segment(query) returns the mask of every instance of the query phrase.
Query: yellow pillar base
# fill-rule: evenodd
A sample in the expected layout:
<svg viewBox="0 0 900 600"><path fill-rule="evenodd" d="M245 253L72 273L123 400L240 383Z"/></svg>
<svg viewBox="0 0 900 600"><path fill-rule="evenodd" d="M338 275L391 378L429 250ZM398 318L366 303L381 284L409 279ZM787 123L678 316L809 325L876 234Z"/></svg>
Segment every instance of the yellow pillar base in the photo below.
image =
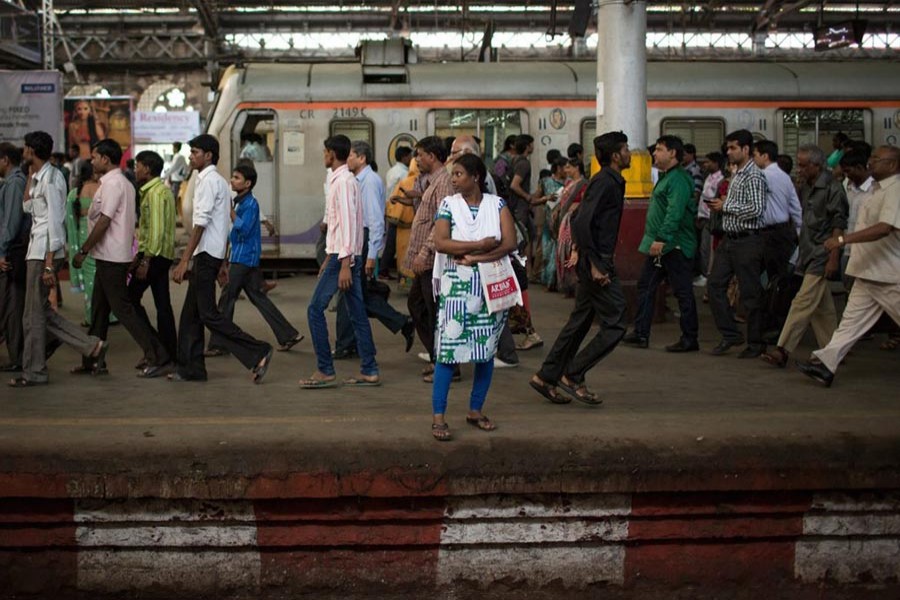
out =
<svg viewBox="0 0 900 600"><path fill-rule="evenodd" d="M644 149L632 149L631 164L630 168L623 171L622 173L626 181L626 188L625 197L631 199L644 199L649 198L652 192L653 186L651 175L651 169L653 162L653 156ZM600 166L595 157L591 158L591 176L600 171Z"/></svg>

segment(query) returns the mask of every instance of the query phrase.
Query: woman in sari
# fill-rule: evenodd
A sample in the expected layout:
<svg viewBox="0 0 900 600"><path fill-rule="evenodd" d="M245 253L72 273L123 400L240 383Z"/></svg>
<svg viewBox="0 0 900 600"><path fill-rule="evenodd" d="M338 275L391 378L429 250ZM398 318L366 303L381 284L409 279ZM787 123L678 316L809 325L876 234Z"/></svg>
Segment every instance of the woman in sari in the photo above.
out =
<svg viewBox="0 0 900 600"><path fill-rule="evenodd" d="M551 175L540 180L541 195L547 199L543 207L545 214L541 235L541 240L543 261L543 268L541 274L541 283L546 286L549 291L557 291L557 272L556 261L558 228L554 227L552 217L553 213L560 204L561 195L567 181L567 176L565 172L568 160L559 156L551 165Z"/></svg>
<svg viewBox="0 0 900 600"><path fill-rule="evenodd" d="M507 258L516 249L516 233L512 215L503 199L486 193L486 167L480 158L473 154L464 154L452 165L451 180L456 194L443 199L437 213L433 232L436 255L433 274L438 302L438 325L436 330L432 436L439 441L447 441L452 437L444 416L455 365L472 362L476 364L466 423L484 431L493 431L497 426L481 412L491 383L498 340L506 321L506 310L489 313L482 287L479 264Z"/></svg>
<svg viewBox="0 0 900 600"><path fill-rule="evenodd" d="M80 166L77 181L77 186L68 195L66 207L66 221L69 253L70 259L76 255L89 236L88 220L87 216L94 196L99 186L90 161L83 161ZM96 268L94 259L87 255L80 269L74 269L70 263L70 276L73 287L79 282L84 292L84 319L81 325L90 326L91 302Z"/></svg>
<svg viewBox="0 0 900 600"><path fill-rule="evenodd" d="M553 228L557 233L556 275L557 281L557 289L568 297L573 297L577 281L577 276L574 266L570 266L574 245L571 234L571 220L576 212L584 195L588 183L582 174L580 162L576 159L570 159L564 169L569 179L560 196L561 200L551 219Z"/></svg>

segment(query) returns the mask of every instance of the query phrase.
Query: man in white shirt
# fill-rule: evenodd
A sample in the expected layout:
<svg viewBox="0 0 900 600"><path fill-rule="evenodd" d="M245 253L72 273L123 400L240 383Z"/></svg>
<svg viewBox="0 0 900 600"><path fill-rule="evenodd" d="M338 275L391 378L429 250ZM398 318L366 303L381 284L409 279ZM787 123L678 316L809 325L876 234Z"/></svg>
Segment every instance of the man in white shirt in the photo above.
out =
<svg viewBox="0 0 900 600"><path fill-rule="evenodd" d="M853 248L846 272L855 278L841 321L830 342L823 348L812 353L814 358L807 362L797 362L798 370L828 387L832 384L837 367L855 343L876 323L883 313L887 312L896 323L900 324L900 148L889 146L877 147L869 160L869 168L875 181L872 195L860 208L854 232L828 239L824 245L828 251L853 244Z"/></svg>
<svg viewBox="0 0 900 600"><path fill-rule="evenodd" d="M371 166L373 153L370 145L364 141L353 141L346 165L355 176L359 184L364 223L363 256L365 275L363 279L363 298L368 316L377 319L394 334L402 332L406 342L406 352L411 349L414 339L414 327L412 319L393 308L388 302L386 297L368 291L368 280L374 277L377 258L383 247L384 232L385 190L381 179ZM337 307L335 350L333 354L336 359L357 356L356 340L351 323L345 295L342 295Z"/></svg>
<svg viewBox="0 0 900 600"><path fill-rule="evenodd" d="M875 181L869 172L868 165L870 153L863 150L853 149L843 155L840 162L841 169L846 177L846 192L849 204L849 214L846 232L848 234L855 231L860 208L864 205L873 194L873 185ZM852 285L853 278L845 274L852 250L852 246L846 246L842 256L842 273L844 273L844 283L848 293Z"/></svg>
<svg viewBox="0 0 900 600"><path fill-rule="evenodd" d="M181 153L182 144L176 141L173 145L173 159L166 176L166 180L172 190L173 196L177 203L179 196L180 187L186 177L188 170L187 160Z"/></svg>
<svg viewBox="0 0 900 600"><path fill-rule="evenodd" d="M48 294L57 284L56 273L64 261L66 238L64 223L65 219L66 183L63 174L49 163L53 145L52 137L42 130L25 135L24 163L30 172L25 194L24 211L32 216L32 225L26 260L26 287L24 321L25 337L21 376L8 382L11 387L21 388L49 383L46 356L48 339L66 343L95 362L103 362L108 346L105 341L85 334L78 326L66 320L51 308Z"/></svg>
<svg viewBox="0 0 900 600"><path fill-rule="evenodd" d="M386 175L386 192L388 196L393 193L398 183L402 181L408 174L409 166L413 157L413 149L407 146L398 146L394 152L395 163L388 171ZM379 277L388 280L393 279L390 272L397 264L396 251L397 223L391 222L387 226L384 250L379 266Z"/></svg>
<svg viewBox="0 0 900 600"><path fill-rule="evenodd" d="M198 181L194 194L192 223L193 229L186 249L173 273L173 280L180 284L187 275L191 278L180 317L177 366L176 372L168 378L173 381L205 381L207 377L204 358L204 326L219 336L221 345L251 371L253 383L260 383L268 370L274 349L270 344L258 340L243 331L218 310L215 294L216 280L227 275L223 267L231 224L231 193L229 185L216 168L219 156L219 144L216 138L207 134L202 134L190 141L190 166L198 172ZM193 268L188 268L193 257Z"/></svg>
<svg viewBox="0 0 900 600"><path fill-rule="evenodd" d="M338 385L324 312L339 288L344 294L357 343L356 347L361 360L360 375L343 381L345 385L362 386L380 386L380 379L371 329L367 316L362 290L364 219L359 183L347 166L351 145L349 138L339 134L325 140L323 155L325 167L331 170L327 185L325 220L326 224L326 259L320 268L318 280L307 310L308 322L317 361L317 369L310 377L300 380L300 387L304 389L330 388Z"/></svg>
<svg viewBox="0 0 900 600"><path fill-rule="evenodd" d="M113 312L125 328L142 349L149 362L138 376L152 378L166 374L170 368L170 357L153 328L139 316L127 291L128 275L132 264L136 214L135 189L119 168L122 157L122 149L116 141L107 138L93 145L91 163L95 174L100 176L100 185L93 198L88 215L90 233L73 259L73 266L79 269L88 254L95 259L96 269L91 308L91 325L88 333L103 340L107 337L110 316ZM94 364L90 358L83 358L82 365L71 370L73 374L104 374L108 372L105 363Z"/></svg>

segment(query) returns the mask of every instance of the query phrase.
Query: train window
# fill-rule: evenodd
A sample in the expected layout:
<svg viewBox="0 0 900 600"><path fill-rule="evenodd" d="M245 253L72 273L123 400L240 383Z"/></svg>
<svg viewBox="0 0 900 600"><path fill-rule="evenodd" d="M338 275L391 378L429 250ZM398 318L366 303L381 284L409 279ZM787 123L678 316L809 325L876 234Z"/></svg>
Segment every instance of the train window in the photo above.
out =
<svg viewBox="0 0 900 600"><path fill-rule="evenodd" d="M725 121L719 118L664 118L661 123L661 135L674 135L680 137L684 143L693 143L697 149L698 156L703 156L708 153L720 150L725 136Z"/></svg>
<svg viewBox="0 0 900 600"><path fill-rule="evenodd" d="M330 122L330 136L342 134L346 136L352 141L365 141L372 147L374 153L374 122L364 119L337 119Z"/></svg>
<svg viewBox="0 0 900 600"><path fill-rule="evenodd" d="M475 136L481 139L489 169L493 162L503 149L503 144L507 136L522 134L523 111L517 109L501 109L491 110L469 109L440 109L429 112L430 129L437 136L444 138L452 136L469 135Z"/></svg>
<svg viewBox="0 0 900 600"><path fill-rule="evenodd" d="M238 158L250 158L254 163L267 162L272 162L275 148L276 114L270 110L263 109L242 111L237 117L233 126L232 140L235 145L233 155L235 163Z"/></svg>
<svg viewBox="0 0 900 600"><path fill-rule="evenodd" d="M584 160L589 174L592 161L594 155L594 145L593 141L596 136L597 123L595 118L587 118L582 120L580 134L580 143L584 149Z"/></svg>
<svg viewBox="0 0 900 600"><path fill-rule="evenodd" d="M832 150L832 137L840 131L855 140L866 140L866 132L871 122L871 112L861 109L782 109L778 121L782 127L781 152L793 157L801 145L814 143L828 152Z"/></svg>

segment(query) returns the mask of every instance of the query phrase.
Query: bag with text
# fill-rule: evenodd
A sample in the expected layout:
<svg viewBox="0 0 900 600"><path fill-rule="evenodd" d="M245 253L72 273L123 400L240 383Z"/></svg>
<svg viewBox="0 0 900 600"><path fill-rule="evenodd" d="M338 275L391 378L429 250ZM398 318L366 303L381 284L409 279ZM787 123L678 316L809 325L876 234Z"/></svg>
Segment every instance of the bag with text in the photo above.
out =
<svg viewBox="0 0 900 600"><path fill-rule="evenodd" d="M484 296L488 311L491 314L504 310L507 310L516 305L522 305L523 301L519 285L509 257L506 256L496 261L478 264Z"/></svg>

